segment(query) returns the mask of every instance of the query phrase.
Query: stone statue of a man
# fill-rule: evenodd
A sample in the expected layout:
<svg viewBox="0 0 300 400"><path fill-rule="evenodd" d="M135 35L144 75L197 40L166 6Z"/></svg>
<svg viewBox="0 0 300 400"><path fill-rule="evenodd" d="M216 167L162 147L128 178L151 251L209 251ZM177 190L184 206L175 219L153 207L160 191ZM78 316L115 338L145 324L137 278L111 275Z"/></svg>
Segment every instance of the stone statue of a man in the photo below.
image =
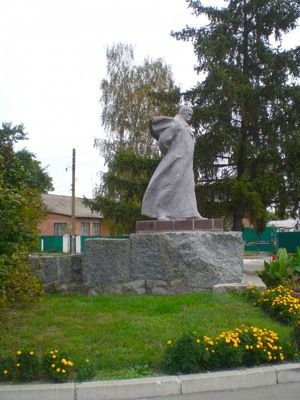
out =
<svg viewBox="0 0 300 400"><path fill-rule="evenodd" d="M188 124L192 115L192 109L188 106L182 106L179 111L178 115L173 118L161 116L153 117L149 123L151 135L158 141L159 148L163 155L162 159L151 179L144 195L142 206L142 214L153 218L167 220L173 219L202 218L197 209L193 168L194 136L192 131Z"/></svg>

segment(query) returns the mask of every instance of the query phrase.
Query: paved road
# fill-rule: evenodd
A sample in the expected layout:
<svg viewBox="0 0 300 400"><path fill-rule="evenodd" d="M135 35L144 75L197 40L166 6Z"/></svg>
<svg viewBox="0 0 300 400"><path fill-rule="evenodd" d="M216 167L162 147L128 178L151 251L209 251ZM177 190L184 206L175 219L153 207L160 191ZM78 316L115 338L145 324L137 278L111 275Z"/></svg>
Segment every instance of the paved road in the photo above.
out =
<svg viewBox="0 0 300 400"><path fill-rule="evenodd" d="M204 393L191 394L187 395L156 398L152 400L300 400L300 381L295 383L281 384L256 388L246 389L242 389L231 391L224 391Z"/></svg>

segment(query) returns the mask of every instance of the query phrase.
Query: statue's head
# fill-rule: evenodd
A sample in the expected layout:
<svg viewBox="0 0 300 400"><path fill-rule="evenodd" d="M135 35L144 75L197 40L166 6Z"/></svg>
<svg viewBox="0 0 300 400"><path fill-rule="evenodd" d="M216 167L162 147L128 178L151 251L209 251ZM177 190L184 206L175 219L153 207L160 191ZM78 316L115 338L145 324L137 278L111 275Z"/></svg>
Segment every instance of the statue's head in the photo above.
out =
<svg viewBox="0 0 300 400"><path fill-rule="evenodd" d="M192 108L190 107L191 106L185 105L179 108L179 114L186 122L190 122L193 112Z"/></svg>

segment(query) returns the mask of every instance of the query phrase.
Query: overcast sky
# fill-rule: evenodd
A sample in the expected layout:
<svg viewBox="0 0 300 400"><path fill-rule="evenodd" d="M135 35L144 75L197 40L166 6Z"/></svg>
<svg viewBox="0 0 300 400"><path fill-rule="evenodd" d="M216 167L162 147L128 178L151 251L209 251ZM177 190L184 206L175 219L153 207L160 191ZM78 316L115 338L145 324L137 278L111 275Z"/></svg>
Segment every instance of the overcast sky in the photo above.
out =
<svg viewBox="0 0 300 400"><path fill-rule="evenodd" d="M161 57L171 66L176 84L186 90L197 82L197 77L193 69L196 62L191 43L177 41L169 35L172 30L180 30L187 25L195 26L201 24L200 20L192 15L184 0L0 0L0 122L23 123L29 139L24 145L27 149L35 154L52 178L55 189L53 193L71 195L71 177L72 149L76 148L76 195L91 197L93 188L99 181L97 173L103 169L103 161L93 144L95 137L104 137L104 133L100 120L101 113L99 84L106 75L106 48L117 42L129 43L134 45L137 62L148 56L152 58ZM204 4L223 5L224 0L203 1Z"/></svg>

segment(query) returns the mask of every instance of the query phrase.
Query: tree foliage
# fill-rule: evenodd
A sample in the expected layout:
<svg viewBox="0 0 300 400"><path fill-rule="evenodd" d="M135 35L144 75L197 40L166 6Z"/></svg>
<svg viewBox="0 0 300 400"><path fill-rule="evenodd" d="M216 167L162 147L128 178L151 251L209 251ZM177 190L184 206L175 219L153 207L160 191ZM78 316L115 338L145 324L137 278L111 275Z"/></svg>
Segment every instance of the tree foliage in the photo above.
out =
<svg viewBox="0 0 300 400"><path fill-rule="evenodd" d="M127 234L135 231L135 222L141 219L141 200L151 177L159 161L159 157L146 157L131 149L120 148L115 155L109 165L108 172L104 173L102 179L102 183L94 200L89 203L94 210L101 210L110 229L112 234Z"/></svg>
<svg viewBox="0 0 300 400"><path fill-rule="evenodd" d="M155 114L175 113L174 106L179 102L179 90L174 84L170 67L164 63L162 59L146 59L139 65L135 63L133 46L126 44L118 43L107 49L107 77L101 81L102 124L107 133L106 140L95 143L101 146L102 153L107 163L118 149L126 147L132 149L140 154L149 155L156 152L156 146L153 146L153 139L148 133L148 121Z"/></svg>
<svg viewBox="0 0 300 400"><path fill-rule="evenodd" d="M41 165L41 162L37 160L35 155L27 150L23 149L16 152L16 156L20 162L24 170L25 175L23 181L24 184L32 189L34 189L42 193L55 190L53 189L52 179Z"/></svg>
<svg viewBox="0 0 300 400"><path fill-rule="evenodd" d="M86 202L95 210L100 211L108 222L112 232L116 234L133 232L136 220L141 218L140 209L143 195L154 169L158 162L158 151L153 139L149 133L148 125L150 118L156 115L172 115L176 113L180 97L179 89L175 86L170 68L160 59L146 59L139 65L135 64L133 47L126 44L118 43L107 49L107 76L101 83L102 123L106 131L107 135L105 140L96 140L95 144L99 149L106 162L108 171L102 175L102 183L96 188L94 201Z"/></svg>
<svg viewBox="0 0 300 400"><path fill-rule="evenodd" d="M41 196L42 187L33 183L30 179L30 175L35 176L38 172L46 177L48 186L51 182L50 178L41 170L40 171L34 170L31 175L27 168L30 165L28 157L25 162L14 149L14 144L27 138L22 125L12 127L12 124L3 124L0 130L0 305L7 305L16 302L21 299L31 301L41 294L41 285L32 275L28 266L27 260L29 251L35 250L38 234L37 230L38 222L43 214ZM38 161L32 160L32 164L37 170L39 165ZM27 158L29 153L25 152L25 153Z"/></svg>
<svg viewBox="0 0 300 400"><path fill-rule="evenodd" d="M299 117L300 113L300 88L299 84L300 64L300 47L285 49L282 44L283 36L296 28L300 12L300 1L282 0L229 0L227 6L222 8L206 7L198 0L187 0L187 4L197 16L204 15L208 18L208 25L198 28L187 27L181 31L172 33L179 40L191 41L198 60L197 71L203 79L185 95L195 106L194 125L197 135L195 154L195 174L197 182L197 195L201 213L207 216L229 216L233 221L233 229L241 230L241 221L244 216L249 216L258 228L263 226L266 219L266 209L273 206L280 218L288 211L293 216L299 208L300 194L300 169L299 165L300 145Z"/></svg>

